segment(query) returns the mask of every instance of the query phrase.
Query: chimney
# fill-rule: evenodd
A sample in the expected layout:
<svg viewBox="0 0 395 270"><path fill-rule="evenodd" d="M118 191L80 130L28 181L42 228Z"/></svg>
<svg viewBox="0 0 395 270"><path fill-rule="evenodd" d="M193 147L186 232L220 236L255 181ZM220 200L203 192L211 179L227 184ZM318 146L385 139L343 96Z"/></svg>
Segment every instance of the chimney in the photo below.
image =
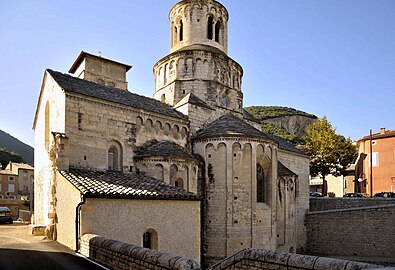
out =
<svg viewBox="0 0 395 270"><path fill-rule="evenodd" d="M385 134L386 131L385 128L380 128L380 134Z"/></svg>
<svg viewBox="0 0 395 270"><path fill-rule="evenodd" d="M131 66L95 55L82 51L71 67L69 73L73 74L79 78L97 83L101 85L127 90L127 86L126 75L127 71L131 69Z"/></svg>

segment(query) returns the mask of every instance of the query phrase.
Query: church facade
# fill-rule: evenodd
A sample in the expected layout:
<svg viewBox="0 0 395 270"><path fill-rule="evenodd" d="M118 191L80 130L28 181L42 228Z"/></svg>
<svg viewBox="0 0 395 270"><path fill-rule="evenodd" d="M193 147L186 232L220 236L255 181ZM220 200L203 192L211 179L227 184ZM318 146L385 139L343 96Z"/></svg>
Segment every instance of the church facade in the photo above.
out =
<svg viewBox="0 0 395 270"><path fill-rule="evenodd" d="M227 55L228 40L227 35L229 14L223 5L213 0L185 0L177 2L169 13L170 29L170 54L159 60L154 66L154 99L138 95L127 91L126 73L131 66L82 51L67 74L48 69L45 72L34 121L35 145L35 225L48 225L50 237L78 251L80 237L85 233L92 233L162 251L189 257L209 264L230 256L246 247L262 248L295 252L304 248L306 240L304 220L308 204L308 158L292 145L275 136L261 132L259 122L243 110L242 67Z"/></svg>

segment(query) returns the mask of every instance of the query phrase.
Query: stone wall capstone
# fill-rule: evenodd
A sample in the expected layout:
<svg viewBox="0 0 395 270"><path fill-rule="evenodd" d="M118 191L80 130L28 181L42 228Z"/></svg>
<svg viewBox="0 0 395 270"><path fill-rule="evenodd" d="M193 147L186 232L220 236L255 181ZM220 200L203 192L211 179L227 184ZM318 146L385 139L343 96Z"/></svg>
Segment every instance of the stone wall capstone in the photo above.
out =
<svg viewBox="0 0 395 270"><path fill-rule="evenodd" d="M91 234L84 234L81 239L81 254L100 264L115 270L126 269L139 269L146 270L151 269L160 270L164 269L185 270L195 270L200 269L200 265L192 259L165 253L158 252L138 246Z"/></svg>
<svg viewBox="0 0 395 270"><path fill-rule="evenodd" d="M368 269L383 269L383 266L357 262L348 260L344 260L313 256L303 255L259 249L247 248L211 267L207 270L224 270L228 269L237 270L248 269L252 270L265 269L272 269L295 270L301 269L308 270L306 269L324 270L335 269L339 270ZM384 268L387 270L395 268Z"/></svg>
<svg viewBox="0 0 395 270"><path fill-rule="evenodd" d="M395 205L395 198L367 198L349 197L341 198L320 197L316 198L310 198L310 212L319 211L325 211L339 209L348 209L352 208L363 207L387 205Z"/></svg>

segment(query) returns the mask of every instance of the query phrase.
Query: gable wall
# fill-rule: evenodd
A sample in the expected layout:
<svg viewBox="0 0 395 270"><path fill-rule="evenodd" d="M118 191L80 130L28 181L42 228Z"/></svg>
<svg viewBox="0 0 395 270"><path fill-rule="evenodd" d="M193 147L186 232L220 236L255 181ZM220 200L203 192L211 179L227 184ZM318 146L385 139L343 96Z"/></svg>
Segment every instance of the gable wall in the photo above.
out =
<svg viewBox="0 0 395 270"><path fill-rule="evenodd" d="M65 95L61 88L59 87L47 73L43 86L39 103L38 104L34 130L34 184L35 198L34 202L35 216L35 224L47 224L49 221L48 214L53 212L53 210L50 203L53 199L50 191L54 176L52 164L54 157L50 150L53 149L53 143L54 141L51 132L58 132L63 133L65 130ZM48 101L49 107L49 142L46 146L45 139L45 108Z"/></svg>
<svg viewBox="0 0 395 270"><path fill-rule="evenodd" d="M67 115L66 122L66 134L69 139L69 149L66 155L69 160L70 166L103 169L107 169L107 153L109 145L112 141L117 141L122 145L123 157L123 170L128 172L133 165L133 152L135 148L152 139L161 140L168 140L185 147L187 141L188 131L187 120L182 120L169 118L164 115L157 115L141 110L134 110L130 107L122 106L107 102L87 98L68 95L66 106ZM79 124L79 113L81 120Z"/></svg>
<svg viewBox="0 0 395 270"><path fill-rule="evenodd" d="M111 239L142 246L143 234L149 229L154 229L158 235L158 251L161 252L171 253L191 258L196 261L200 261L200 201L157 200L127 199L104 199L88 198L86 203L82 207L82 235L87 233L100 235Z"/></svg>

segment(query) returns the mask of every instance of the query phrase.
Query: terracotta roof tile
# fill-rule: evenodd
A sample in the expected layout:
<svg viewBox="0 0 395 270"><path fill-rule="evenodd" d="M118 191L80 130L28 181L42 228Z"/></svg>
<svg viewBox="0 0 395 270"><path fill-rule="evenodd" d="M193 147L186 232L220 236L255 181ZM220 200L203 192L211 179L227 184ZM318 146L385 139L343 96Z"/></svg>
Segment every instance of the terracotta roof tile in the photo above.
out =
<svg viewBox="0 0 395 270"><path fill-rule="evenodd" d="M186 152L186 150L177 144L172 142L166 141L162 141L158 142L156 141L152 141L146 144L145 144L135 151L135 157L137 158L152 157L167 157L180 158L190 160L195 160L195 158L190 154Z"/></svg>
<svg viewBox="0 0 395 270"><path fill-rule="evenodd" d="M47 71L59 85L63 89L67 91L104 100L149 111L173 117L184 119L188 119L188 117L169 106L155 99L135 94L125 90L104 86L85 80L55 71L47 69Z"/></svg>
<svg viewBox="0 0 395 270"><path fill-rule="evenodd" d="M97 198L114 198L137 199L158 199L193 200L199 200L199 196L195 194L163 182L159 180L141 173L128 173L90 170L86 169L71 169L68 171L60 171L60 174L78 189L83 194L88 197Z"/></svg>
<svg viewBox="0 0 395 270"><path fill-rule="evenodd" d="M232 114L226 114L211 123L207 125L202 129L198 130L193 139L200 139L218 137L222 136L229 137L252 137L257 138L270 139L266 134L260 131L247 123L241 119L237 117Z"/></svg>

